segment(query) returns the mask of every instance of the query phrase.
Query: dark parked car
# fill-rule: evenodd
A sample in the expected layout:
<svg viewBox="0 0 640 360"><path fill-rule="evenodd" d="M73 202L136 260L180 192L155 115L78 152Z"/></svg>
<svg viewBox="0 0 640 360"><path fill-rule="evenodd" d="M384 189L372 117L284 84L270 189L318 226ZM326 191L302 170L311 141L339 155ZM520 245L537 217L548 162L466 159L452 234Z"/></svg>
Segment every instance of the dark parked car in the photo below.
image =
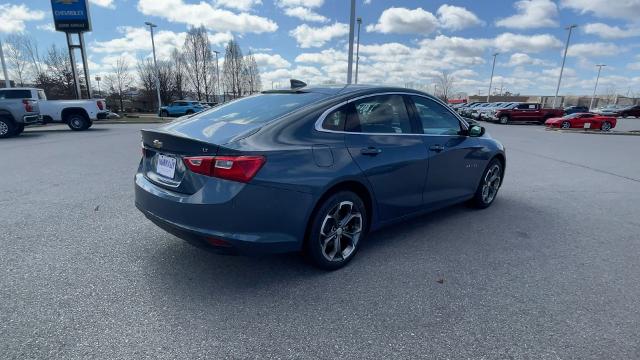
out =
<svg viewBox="0 0 640 360"><path fill-rule="evenodd" d="M589 108L585 106L568 106L570 107L565 107L564 110L565 115L569 115L575 113L587 113L589 112Z"/></svg>
<svg viewBox="0 0 640 360"><path fill-rule="evenodd" d="M481 209L492 205L502 181L505 167L505 153L502 145L488 136L480 126L470 126L441 101L422 92L401 88L350 86L315 88L301 86L287 90L268 91L227 103L157 129L142 131L143 156L135 177L135 204L149 219L165 230L196 245L232 252L287 252L303 250L316 265L326 269L337 269L351 260L369 232L412 216L460 202L468 201Z"/></svg>

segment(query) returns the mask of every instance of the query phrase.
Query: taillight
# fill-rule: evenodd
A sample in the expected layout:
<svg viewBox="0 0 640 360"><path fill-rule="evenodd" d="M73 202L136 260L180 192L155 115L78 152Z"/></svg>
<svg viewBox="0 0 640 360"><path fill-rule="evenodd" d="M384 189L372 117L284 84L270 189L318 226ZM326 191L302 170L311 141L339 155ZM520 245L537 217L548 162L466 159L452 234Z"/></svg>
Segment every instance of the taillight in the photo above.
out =
<svg viewBox="0 0 640 360"><path fill-rule="evenodd" d="M28 112L33 112L33 107L30 101L31 100L23 99L22 101L24 105L25 111Z"/></svg>
<svg viewBox="0 0 640 360"><path fill-rule="evenodd" d="M96 103L98 108L100 109L98 110L104 110L104 105L102 101L98 100Z"/></svg>
<svg viewBox="0 0 640 360"><path fill-rule="evenodd" d="M182 160L188 168L193 172L203 175L241 182L248 182L253 178L264 164L267 159L263 156L197 156L193 157L186 157Z"/></svg>

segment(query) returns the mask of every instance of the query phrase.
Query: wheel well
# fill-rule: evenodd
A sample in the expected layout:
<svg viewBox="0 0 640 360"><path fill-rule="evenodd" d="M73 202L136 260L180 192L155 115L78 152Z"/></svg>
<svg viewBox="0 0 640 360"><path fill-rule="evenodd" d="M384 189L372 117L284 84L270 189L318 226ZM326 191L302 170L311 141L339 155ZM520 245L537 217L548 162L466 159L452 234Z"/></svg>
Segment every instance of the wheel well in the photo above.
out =
<svg viewBox="0 0 640 360"><path fill-rule="evenodd" d="M506 160L504 155L500 153L498 154L496 154L491 160L496 159L501 162L503 174L501 181L501 185L504 180L504 173L506 169Z"/></svg>
<svg viewBox="0 0 640 360"><path fill-rule="evenodd" d="M9 120L10 121L15 123L15 119L13 117L11 113L4 111L0 111L0 118L4 118Z"/></svg>
<svg viewBox="0 0 640 360"><path fill-rule="evenodd" d="M64 108L61 115L63 121L66 121L66 117L75 114L80 115L86 118L88 121L89 117L85 109L81 108Z"/></svg>
<svg viewBox="0 0 640 360"><path fill-rule="evenodd" d="M367 214L367 221L368 227L371 227L371 220L373 217L373 201L370 193L366 186L357 181L350 180L337 183L323 193L316 203L307 221L307 225L305 231L305 235L304 242L308 237L311 226L311 222L319 208L321 207L325 200L335 193L342 191L351 191L360 197L365 205Z"/></svg>

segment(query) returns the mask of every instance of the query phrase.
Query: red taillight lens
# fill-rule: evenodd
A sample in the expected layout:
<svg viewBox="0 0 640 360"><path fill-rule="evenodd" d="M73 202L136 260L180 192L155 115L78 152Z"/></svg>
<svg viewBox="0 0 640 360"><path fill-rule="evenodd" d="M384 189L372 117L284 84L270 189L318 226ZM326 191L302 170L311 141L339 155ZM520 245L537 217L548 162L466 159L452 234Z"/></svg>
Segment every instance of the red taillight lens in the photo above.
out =
<svg viewBox="0 0 640 360"><path fill-rule="evenodd" d="M33 111L33 107L30 101L26 99L23 99L22 101L24 105L25 111L27 112L31 112Z"/></svg>
<svg viewBox="0 0 640 360"><path fill-rule="evenodd" d="M183 161L188 168L193 172L204 175L240 182L248 182L253 178L264 164L266 160L263 156L199 156L195 157L185 157Z"/></svg>
<svg viewBox="0 0 640 360"><path fill-rule="evenodd" d="M99 100L99 101L96 102L97 106L99 109L100 110L104 110L104 106L103 102Z"/></svg>

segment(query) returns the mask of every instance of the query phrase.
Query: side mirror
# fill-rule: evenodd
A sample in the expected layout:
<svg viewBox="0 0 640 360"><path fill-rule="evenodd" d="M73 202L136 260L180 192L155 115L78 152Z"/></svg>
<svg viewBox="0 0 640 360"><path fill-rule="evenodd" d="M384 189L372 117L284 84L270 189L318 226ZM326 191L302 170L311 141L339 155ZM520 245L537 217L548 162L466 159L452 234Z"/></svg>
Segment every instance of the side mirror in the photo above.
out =
<svg viewBox="0 0 640 360"><path fill-rule="evenodd" d="M468 130L468 135L471 137L479 137L485 134L485 128L479 125L470 125L469 129Z"/></svg>

